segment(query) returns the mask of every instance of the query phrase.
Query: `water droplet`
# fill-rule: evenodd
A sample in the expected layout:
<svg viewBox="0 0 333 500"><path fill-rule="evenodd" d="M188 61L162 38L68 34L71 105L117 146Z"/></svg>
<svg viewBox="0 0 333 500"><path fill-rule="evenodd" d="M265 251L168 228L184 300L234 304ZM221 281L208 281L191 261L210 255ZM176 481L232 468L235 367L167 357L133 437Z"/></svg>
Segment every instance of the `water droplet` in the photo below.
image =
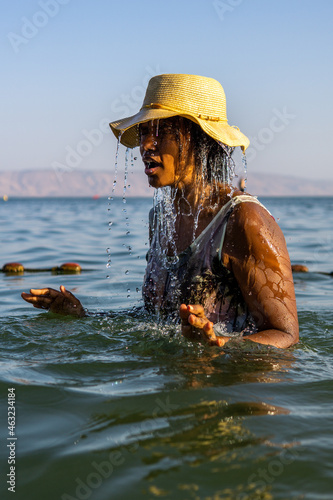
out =
<svg viewBox="0 0 333 500"><path fill-rule="evenodd" d="M243 152L242 155L242 162L244 170L244 185L243 189L244 193L246 192L247 178L247 160L245 152Z"/></svg>

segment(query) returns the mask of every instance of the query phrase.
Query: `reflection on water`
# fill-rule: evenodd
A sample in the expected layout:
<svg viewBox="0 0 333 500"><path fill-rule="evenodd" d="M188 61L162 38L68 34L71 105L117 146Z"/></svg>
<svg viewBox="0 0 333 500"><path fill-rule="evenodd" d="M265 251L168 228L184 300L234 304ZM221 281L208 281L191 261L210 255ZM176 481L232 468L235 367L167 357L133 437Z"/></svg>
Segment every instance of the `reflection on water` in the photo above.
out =
<svg viewBox="0 0 333 500"><path fill-rule="evenodd" d="M150 204L149 200L128 201L126 208L130 223L130 236L117 221L124 220L122 200L110 203L112 214L106 214L108 201L78 200L9 200L2 212L2 262L17 261L29 267L47 267L74 260L93 271L76 276L36 275L0 276L1 345L0 362L1 430L6 433L7 390L14 385L17 399L18 473L16 500L111 500L134 500L161 498L176 500L261 500L330 499L332 490L332 428L333 424L332 309L333 278L311 271L331 271L332 250L327 241L333 241L332 226L327 215L333 206L330 200L290 200L261 200L280 222L286 236L292 261L306 264L311 272L295 276L301 335L300 344L286 351L255 345L226 345L223 351L181 339L177 326L163 326L149 317L120 312L140 305L139 299L147 247L143 230ZM76 320L58 317L31 309L20 298L20 292L39 285L57 288L63 283L77 294L91 311L118 310L113 316L96 316ZM6 472L7 450L0 446L0 459ZM112 267L106 270L108 255L104 250L111 247ZM111 241L107 225L111 217L114 222ZM7 498L6 485L2 482L0 496Z"/></svg>

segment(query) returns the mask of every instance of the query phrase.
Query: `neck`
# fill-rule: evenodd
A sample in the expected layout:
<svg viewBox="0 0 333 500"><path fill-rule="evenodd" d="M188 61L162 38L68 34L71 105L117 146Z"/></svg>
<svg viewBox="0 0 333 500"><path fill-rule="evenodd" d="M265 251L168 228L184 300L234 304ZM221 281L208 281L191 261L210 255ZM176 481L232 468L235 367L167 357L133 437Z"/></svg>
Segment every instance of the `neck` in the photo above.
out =
<svg viewBox="0 0 333 500"><path fill-rule="evenodd" d="M223 184L216 185L200 182L193 181L190 185L185 185L181 187L176 187L174 202L176 213L187 213L190 211L194 216L203 211L209 212L214 211L214 207L218 208L225 204L229 199L231 192L231 186Z"/></svg>

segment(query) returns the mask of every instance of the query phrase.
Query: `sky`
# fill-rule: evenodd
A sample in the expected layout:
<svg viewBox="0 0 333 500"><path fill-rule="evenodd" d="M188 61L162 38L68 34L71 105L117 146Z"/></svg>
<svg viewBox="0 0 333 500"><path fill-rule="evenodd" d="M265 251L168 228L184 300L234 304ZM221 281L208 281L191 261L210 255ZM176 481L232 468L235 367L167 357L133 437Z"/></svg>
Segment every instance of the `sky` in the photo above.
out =
<svg viewBox="0 0 333 500"><path fill-rule="evenodd" d="M134 114L140 109L149 77L163 73L189 73L215 78L221 83L226 93L228 121L250 138L251 144L247 151L248 169L252 171L301 177L316 180L333 180L331 145L333 107L332 96L333 2L328 0L18 0L0 0L1 113L0 154L0 171L11 171L38 169L72 170L114 170L116 140L107 125L109 121Z"/></svg>

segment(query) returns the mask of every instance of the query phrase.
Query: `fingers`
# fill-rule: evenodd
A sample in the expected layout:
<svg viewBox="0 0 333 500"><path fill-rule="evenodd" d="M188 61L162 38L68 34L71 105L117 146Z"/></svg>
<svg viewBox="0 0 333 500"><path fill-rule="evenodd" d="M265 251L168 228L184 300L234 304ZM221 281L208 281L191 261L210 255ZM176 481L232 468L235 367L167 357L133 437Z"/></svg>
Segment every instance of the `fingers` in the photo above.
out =
<svg viewBox="0 0 333 500"><path fill-rule="evenodd" d="M70 291L66 290L66 288L62 285L61 284L60 289L61 293L69 300L72 302L78 302L78 300Z"/></svg>
<svg viewBox="0 0 333 500"><path fill-rule="evenodd" d="M179 312L182 323L187 323L189 316L193 314L199 318L207 319L205 315L204 308L200 305L190 305L182 304L180 307Z"/></svg>
<svg viewBox="0 0 333 500"><path fill-rule="evenodd" d="M51 288L44 288L42 289L31 289L29 293L22 292L21 295L22 298L29 303L31 303L35 308L49 309L52 303L60 296L62 296L61 292Z"/></svg>
<svg viewBox="0 0 333 500"><path fill-rule="evenodd" d="M188 323L195 328L199 329L203 329L205 326L208 320L207 318L201 318L193 314L190 314L188 317Z"/></svg>
<svg viewBox="0 0 333 500"><path fill-rule="evenodd" d="M187 321L189 314L190 314L188 310L188 306L184 304L181 304L179 311L180 316L182 323L187 323Z"/></svg>
<svg viewBox="0 0 333 500"><path fill-rule="evenodd" d="M30 303L36 308L47 309L54 313L68 315L73 315L79 317L84 317L86 313L81 303L71 292L67 291L63 285L60 286L60 291L51 288L35 289L31 289L29 294L23 292L21 295L24 300Z"/></svg>
<svg viewBox="0 0 333 500"><path fill-rule="evenodd" d="M199 339L202 332L202 330L208 321L206 317L204 312L204 308L200 305L190 305L182 304L180 307L179 312L182 325L182 332L183 336L189 339Z"/></svg>
<svg viewBox="0 0 333 500"><path fill-rule="evenodd" d="M24 293L24 291L21 295L22 298L29 303L31 303L34 307L38 308L47 309L49 308L51 303L51 299L49 297L41 296L37 296L30 294Z"/></svg>
<svg viewBox="0 0 333 500"><path fill-rule="evenodd" d="M59 293L57 290L50 288L44 288L42 289L32 289L30 290L30 294L38 296L43 295L48 295L53 296Z"/></svg>
<svg viewBox="0 0 333 500"><path fill-rule="evenodd" d="M198 304L194 304L196 305L188 305L187 308L188 312L197 316L200 318L206 318L203 306ZM207 319L206 320L207 322Z"/></svg>
<svg viewBox="0 0 333 500"><path fill-rule="evenodd" d="M204 324L203 331L207 339L211 340L215 340L216 338L216 336L213 327L214 326L212 322L208 321Z"/></svg>
<svg viewBox="0 0 333 500"><path fill-rule="evenodd" d="M183 336L189 339L201 339L210 344L211 345L215 345L221 347L229 340L229 337L217 337L213 328L214 324L208 320L205 314L204 309L201 305L188 305L182 304L179 310L182 326L182 332Z"/></svg>

